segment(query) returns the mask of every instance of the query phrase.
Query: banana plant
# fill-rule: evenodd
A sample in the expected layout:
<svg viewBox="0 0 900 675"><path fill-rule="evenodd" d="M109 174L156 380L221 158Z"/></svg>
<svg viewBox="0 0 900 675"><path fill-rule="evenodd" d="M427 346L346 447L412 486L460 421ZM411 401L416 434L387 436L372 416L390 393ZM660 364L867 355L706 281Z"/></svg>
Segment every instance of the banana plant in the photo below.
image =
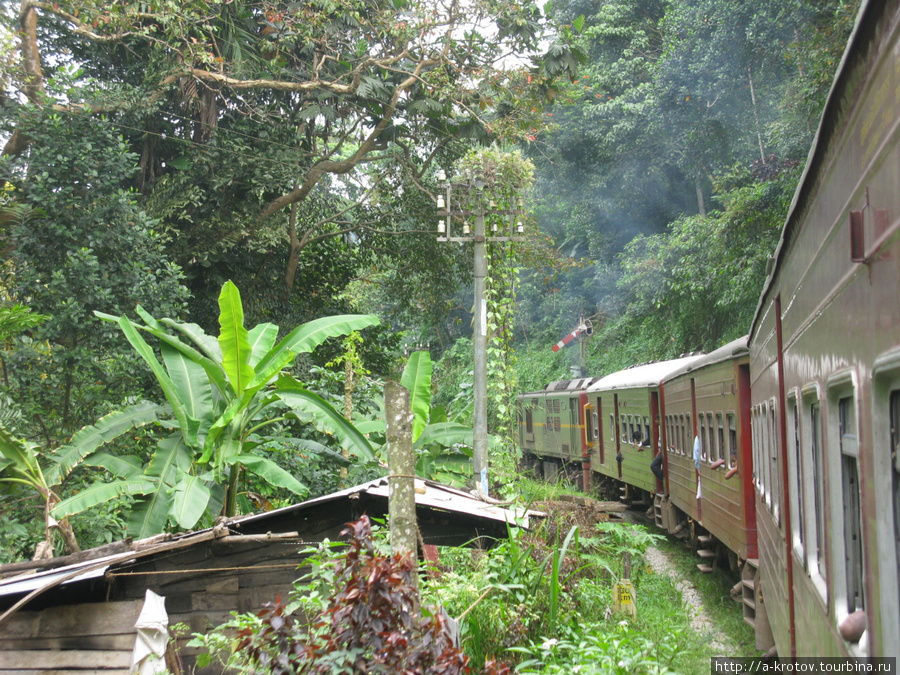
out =
<svg viewBox="0 0 900 675"><path fill-rule="evenodd" d="M303 324L277 342L278 326L266 322L247 330L238 288L228 280L219 295L219 337L209 336L197 325L166 318L158 320L139 307L135 310L142 321L95 312L100 319L117 323L136 352L143 358L159 383L174 420L172 433L161 440L147 465L99 452L96 434L81 439L78 434L57 455L69 467L81 461L101 466L117 477L115 481L98 483L57 504L52 511L56 517L65 517L128 493L136 498L128 528L131 536L141 537L159 533L172 524L188 530L205 518L208 523L218 515L235 516L240 481L247 471L255 474L270 484L287 489L304 498L308 488L273 461L252 453L265 439L264 430L289 419L313 422L317 428L336 437L350 452L363 459L374 459L373 449L365 437L329 403L282 372L301 353L312 351L326 340L379 323L374 315L351 315L328 317ZM143 336L148 334L158 341L161 360Z"/></svg>
<svg viewBox="0 0 900 675"><path fill-rule="evenodd" d="M399 382L409 393L412 418L412 437L414 449L417 455L416 464L416 474L421 477L451 484L463 485L472 473L471 463L473 440L473 428L447 420L446 411L441 407L431 407L433 365L428 351L417 351L410 355ZM383 435L386 430L383 413L378 419L359 421L355 425L358 430L367 434ZM382 447L377 451L384 455L388 448Z"/></svg>
<svg viewBox="0 0 900 675"><path fill-rule="evenodd" d="M44 523L45 540L39 549L47 553L52 552L51 533L57 528L63 537L68 552L73 553L80 550L70 525L66 520L56 521L50 514L52 506L59 501L39 462L40 451L39 446L11 434L0 424L0 483L23 485L38 493L44 502Z"/></svg>

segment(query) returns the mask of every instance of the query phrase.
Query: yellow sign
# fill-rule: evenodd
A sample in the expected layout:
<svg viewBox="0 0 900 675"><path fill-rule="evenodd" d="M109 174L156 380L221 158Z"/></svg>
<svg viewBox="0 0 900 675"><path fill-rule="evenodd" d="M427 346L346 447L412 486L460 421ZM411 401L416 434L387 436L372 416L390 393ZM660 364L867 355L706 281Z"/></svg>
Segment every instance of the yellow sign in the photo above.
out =
<svg viewBox="0 0 900 675"><path fill-rule="evenodd" d="M615 584L613 591L613 612L617 614L626 614L632 618L636 618L635 591L631 581L627 579L624 579Z"/></svg>

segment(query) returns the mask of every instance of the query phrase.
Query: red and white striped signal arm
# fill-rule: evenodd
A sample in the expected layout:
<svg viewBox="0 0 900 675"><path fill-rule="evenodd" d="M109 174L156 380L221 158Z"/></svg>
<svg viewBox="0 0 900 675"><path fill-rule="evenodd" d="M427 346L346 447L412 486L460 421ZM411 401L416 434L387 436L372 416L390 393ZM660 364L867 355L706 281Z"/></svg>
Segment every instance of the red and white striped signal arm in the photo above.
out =
<svg viewBox="0 0 900 675"><path fill-rule="evenodd" d="M568 345L576 339L581 334L588 331L588 324L582 323L573 331L567 335L552 347L552 352L557 352L564 347Z"/></svg>

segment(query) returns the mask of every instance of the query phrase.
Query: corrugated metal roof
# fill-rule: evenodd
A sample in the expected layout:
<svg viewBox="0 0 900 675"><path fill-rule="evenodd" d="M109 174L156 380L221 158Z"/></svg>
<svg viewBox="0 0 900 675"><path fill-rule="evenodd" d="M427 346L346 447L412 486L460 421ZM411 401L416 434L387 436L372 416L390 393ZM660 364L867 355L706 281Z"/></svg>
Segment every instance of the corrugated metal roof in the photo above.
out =
<svg viewBox="0 0 900 675"><path fill-rule="evenodd" d="M0 596L21 593L27 593L37 589L62 583L73 583L103 576L108 568L114 563L134 558L134 552L104 557L49 570L40 570L29 574L25 574L0 581Z"/></svg>
<svg viewBox="0 0 900 675"><path fill-rule="evenodd" d="M38 593L56 586L102 577L110 567L168 550L181 549L228 534L234 530L239 531L242 524L258 523L281 515L300 512L314 506L362 494L367 494L388 500L389 479L384 477L360 485L304 502L263 513L236 518L207 529L163 539L159 537L133 542L133 550L47 569L38 567L5 579L0 579L0 597L25 593ZM416 502L417 506L501 522L516 526L527 527L529 516L542 514L521 509L511 510L485 502L461 490L429 481L416 479ZM76 555L90 555L89 550ZM54 558L56 565L61 561Z"/></svg>
<svg viewBox="0 0 900 675"><path fill-rule="evenodd" d="M431 481L416 479L416 505L442 509L448 511L480 517L528 528L528 516L537 513L520 509L512 510L487 503L464 491ZM389 477L383 477L350 488L297 504L266 512L235 519L228 524L255 523L287 513L301 511L312 506L337 500L360 494L367 494L388 499Z"/></svg>
<svg viewBox="0 0 900 675"><path fill-rule="evenodd" d="M701 355L697 355L647 364L627 369L605 376L588 388L588 392L594 392L615 389L640 388L640 387L657 386L666 376L698 359Z"/></svg>

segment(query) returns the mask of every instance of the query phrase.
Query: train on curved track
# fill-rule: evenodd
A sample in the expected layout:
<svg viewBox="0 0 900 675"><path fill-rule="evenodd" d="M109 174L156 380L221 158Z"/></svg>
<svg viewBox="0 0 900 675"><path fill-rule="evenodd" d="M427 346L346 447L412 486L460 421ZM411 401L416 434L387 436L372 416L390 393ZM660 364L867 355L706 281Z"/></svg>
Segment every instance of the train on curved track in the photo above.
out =
<svg viewBox="0 0 900 675"><path fill-rule="evenodd" d="M550 383L544 390L518 396L518 439L526 465L545 477L565 471L575 474L581 485L611 488L624 499L651 507L659 527L694 542L705 569L728 565L742 576L736 589L746 620L756 627L757 648L786 656L900 656L900 1L864 1L834 83L747 336L709 353L638 366L602 377L586 377Z"/></svg>

